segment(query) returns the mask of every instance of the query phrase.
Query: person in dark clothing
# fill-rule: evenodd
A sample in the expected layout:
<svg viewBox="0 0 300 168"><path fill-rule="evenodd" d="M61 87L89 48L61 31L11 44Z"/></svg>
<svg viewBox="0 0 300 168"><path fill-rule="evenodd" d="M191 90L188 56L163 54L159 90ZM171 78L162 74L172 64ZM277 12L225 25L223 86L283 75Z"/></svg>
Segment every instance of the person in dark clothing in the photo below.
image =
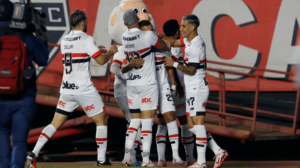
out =
<svg viewBox="0 0 300 168"><path fill-rule="evenodd" d="M34 72L29 80L23 82L26 86L24 90L14 95L0 95L0 168L24 168L26 158L27 148L27 143L28 133L30 129L30 124L34 117L37 110L35 98L37 89L36 86L36 76ZM42 66L47 64L49 54L46 41L41 41L31 33L32 34L24 34L24 41L23 41L26 45L26 51L29 64L30 68L34 71L33 60L37 65ZM11 20L14 7L12 3L8 0L0 0L0 32L1 28L8 27ZM12 147L10 140L10 135L12 135Z"/></svg>

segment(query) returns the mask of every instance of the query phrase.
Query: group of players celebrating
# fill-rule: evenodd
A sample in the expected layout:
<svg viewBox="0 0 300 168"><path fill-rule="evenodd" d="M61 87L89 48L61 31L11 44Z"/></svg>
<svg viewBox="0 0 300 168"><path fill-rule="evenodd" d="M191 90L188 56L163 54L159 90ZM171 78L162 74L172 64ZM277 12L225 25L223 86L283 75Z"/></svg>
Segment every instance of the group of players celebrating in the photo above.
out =
<svg viewBox="0 0 300 168"><path fill-rule="evenodd" d="M109 61L112 54L114 56L110 71L115 74L115 84L114 88L115 98L119 106L124 112L129 125L126 132L125 153L122 166L163 167L167 167L165 157L166 139L167 133L172 148L173 164L183 165L184 161L179 156L178 150L179 142L179 133L175 117L179 120L181 129L181 138L186 154L186 166L200 168L206 167L205 155L207 146L212 149L215 155L215 163L214 168L220 167L228 155L228 152L219 147L210 134L205 130L205 108L209 93L208 83L206 79L206 49L204 41L196 31L200 23L198 17L192 14L184 16L180 27L176 20L169 20L164 24L163 29L165 35L157 34L149 21L140 21L135 10L129 9L123 13L124 24L129 28L122 36L122 46L117 47L113 45L108 49L106 54L99 52L104 46L97 46L93 38L85 33L87 29L87 18L84 11L77 10L70 15L71 32L63 38L61 45L62 61L64 66L63 81L60 91L60 97L52 123L44 128L33 150L27 157L27 168L36 168L36 159L41 149L51 137L64 123L77 106L82 106L87 115L96 123L96 140L98 148L97 166L112 166L105 156L107 145L107 121L105 115L105 107L99 94L92 83L89 63L91 56L98 64L102 65ZM153 118L156 114L159 119L159 123L156 135L156 141L158 157L158 164L154 165L149 159L152 140L152 134ZM143 162L141 165L136 159L136 149L139 145L142 152ZM194 144L196 144L197 154L197 161L193 156ZM185 47L185 57L181 52L180 47ZM65 87L66 83L73 87ZM181 31L183 38L179 39Z"/></svg>

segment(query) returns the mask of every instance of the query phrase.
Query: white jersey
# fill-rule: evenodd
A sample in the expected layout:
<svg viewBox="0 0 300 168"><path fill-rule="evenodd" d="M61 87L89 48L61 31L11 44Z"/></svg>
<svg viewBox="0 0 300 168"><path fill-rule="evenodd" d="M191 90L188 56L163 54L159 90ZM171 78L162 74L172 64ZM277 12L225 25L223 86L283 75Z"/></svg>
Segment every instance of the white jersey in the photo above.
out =
<svg viewBox="0 0 300 168"><path fill-rule="evenodd" d="M131 62L131 57L133 54L135 58L143 58L145 62L143 66L134 68L130 71L128 73L127 86L136 86L150 84L157 84L155 67L155 63L154 54L152 51L151 46L152 46L156 47L159 43L160 40L154 32L150 31L141 31L141 30L137 28L127 30L123 35L122 38L122 44L124 48L125 58L127 62Z"/></svg>
<svg viewBox="0 0 300 168"><path fill-rule="evenodd" d="M182 52L181 51L180 47L172 47L171 50L172 56L173 54L173 59L176 59L174 60L181 64L183 64L183 57L184 57ZM183 73L180 69L176 68L176 71L177 75L182 87L184 87L183 78Z"/></svg>
<svg viewBox="0 0 300 168"><path fill-rule="evenodd" d="M80 94L89 94L97 91L94 86L91 80L90 61L91 57L95 59L98 55L102 55L101 54L94 39L90 36L81 31L71 31L69 34L64 36L61 43L61 49L63 65L64 65L63 80L60 91L60 93L65 94L79 95Z"/></svg>
<svg viewBox="0 0 300 168"><path fill-rule="evenodd" d="M116 75L115 74L114 87L114 97L126 96L127 95L126 90L127 90L126 85L126 80ZM113 58L113 62L119 64L121 69L121 67L123 63L124 55L124 51L123 46L119 46L121 47L118 47L118 51L114 56Z"/></svg>
<svg viewBox="0 0 300 168"><path fill-rule="evenodd" d="M166 54L161 52L154 52L156 64L156 69L158 85L160 92L167 91L168 88L170 88L169 79L166 68L164 66L163 62L164 57L170 57Z"/></svg>
<svg viewBox="0 0 300 168"><path fill-rule="evenodd" d="M196 85L200 86L205 85L206 79L205 80L206 74L206 47L204 42L200 35L198 35L190 42L185 38L180 40L182 45L185 46L185 50L184 65L187 66L193 66L197 67L197 72L193 75L184 74L184 78L186 89L191 88L190 86Z"/></svg>

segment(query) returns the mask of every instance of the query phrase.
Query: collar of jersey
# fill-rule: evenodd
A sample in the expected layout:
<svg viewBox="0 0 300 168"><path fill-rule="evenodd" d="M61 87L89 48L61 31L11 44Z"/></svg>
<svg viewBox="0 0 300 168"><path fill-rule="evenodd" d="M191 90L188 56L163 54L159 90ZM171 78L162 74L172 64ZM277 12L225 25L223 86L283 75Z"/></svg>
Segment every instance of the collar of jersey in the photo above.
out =
<svg viewBox="0 0 300 168"><path fill-rule="evenodd" d="M189 43L189 44L193 44L191 43L197 41L200 37L198 33L198 35L192 39Z"/></svg>
<svg viewBox="0 0 300 168"><path fill-rule="evenodd" d="M79 30L72 30L71 29L70 34L80 34L85 33L83 31Z"/></svg>
<svg viewBox="0 0 300 168"><path fill-rule="evenodd" d="M129 33L130 32L142 31L138 28L131 28L133 29L128 29Z"/></svg>

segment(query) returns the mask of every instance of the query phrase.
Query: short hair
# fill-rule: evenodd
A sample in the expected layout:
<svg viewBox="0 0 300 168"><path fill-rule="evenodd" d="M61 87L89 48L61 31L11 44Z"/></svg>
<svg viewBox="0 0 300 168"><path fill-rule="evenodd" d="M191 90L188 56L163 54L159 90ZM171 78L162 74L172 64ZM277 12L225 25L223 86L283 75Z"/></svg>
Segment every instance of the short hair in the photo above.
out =
<svg viewBox="0 0 300 168"><path fill-rule="evenodd" d="M69 21L72 27L76 27L79 23L80 21L85 20L87 19L86 14L84 10L82 11L81 12L78 8L76 11L72 13L69 19Z"/></svg>
<svg viewBox="0 0 300 168"><path fill-rule="evenodd" d="M166 36L174 36L178 31L180 28L180 27L177 20L173 19L166 21L163 26L163 31Z"/></svg>
<svg viewBox="0 0 300 168"><path fill-rule="evenodd" d="M185 21L186 21L191 24L195 24L197 29L200 24L199 18L195 15L194 14L190 14L185 16L181 19Z"/></svg>
<svg viewBox="0 0 300 168"><path fill-rule="evenodd" d="M139 22L139 27L142 28L140 27L151 25L152 26L151 22L147 20L143 20Z"/></svg>
<svg viewBox="0 0 300 168"><path fill-rule="evenodd" d="M127 26L131 26L135 24L137 20L137 13L132 9L128 9L124 12L123 17L123 19L125 23Z"/></svg>

